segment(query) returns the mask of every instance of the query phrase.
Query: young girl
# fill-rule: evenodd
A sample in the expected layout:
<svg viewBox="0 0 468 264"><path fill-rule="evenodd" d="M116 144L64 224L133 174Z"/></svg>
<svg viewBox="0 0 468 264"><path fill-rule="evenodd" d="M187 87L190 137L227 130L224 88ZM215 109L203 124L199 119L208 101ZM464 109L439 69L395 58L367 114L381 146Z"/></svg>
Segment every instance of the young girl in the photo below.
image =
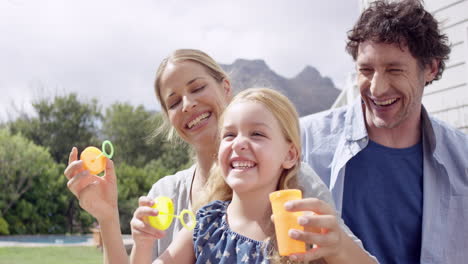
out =
<svg viewBox="0 0 468 264"><path fill-rule="evenodd" d="M218 155L218 164L214 169L208 185L208 194L205 201L200 201L200 205L212 201L198 210L196 228L192 231L182 230L170 246L155 263L251 263L282 262L286 260L279 257L274 245L274 228L271 218L271 206L269 200L269 193L280 189L298 188L296 176L300 165L300 136L297 112L289 100L274 90L261 88L245 90L236 96L220 118L220 141ZM320 215L309 214L299 218L299 223L305 226L306 231L290 230L290 237L299 238L317 246L306 253L289 256L289 260L310 260L322 258L329 263L374 263L373 259L350 238L341 228L334 214L334 209L318 199L310 198L309 204L315 204L313 210ZM320 234L309 232L311 227L320 228L325 231ZM327 188L322 185L324 189L319 191L327 192Z"/></svg>

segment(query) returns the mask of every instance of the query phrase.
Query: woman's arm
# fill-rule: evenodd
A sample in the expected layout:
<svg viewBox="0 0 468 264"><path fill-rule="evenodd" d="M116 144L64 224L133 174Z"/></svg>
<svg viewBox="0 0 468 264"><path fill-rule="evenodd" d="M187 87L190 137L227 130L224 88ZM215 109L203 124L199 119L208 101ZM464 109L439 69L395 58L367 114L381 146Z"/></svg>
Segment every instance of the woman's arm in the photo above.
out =
<svg viewBox="0 0 468 264"><path fill-rule="evenodd" d="M115 215L111 218L107 220L99 222L101 230L101 234L103 242L103 262L107 264L114 263L119 263L128 264L129 262L128 256L123 242L120 225L118 210Z"/></svg>
<svg viewBox="0 0 468 264"><path fill-rule="evenodd" d="M104 263L128 263L128 257L122 239L119 219L117 193L117 182L113 162L106 158L106 164L105 175L101 177L91 174L88 170L84 169L82 161L78 160L78 149L74 147L69 156L69 163L64 173L69 180L67 186L69 189L77 198L81 207L97 219L101 229L101 234L103 239L104 257Z"/></svg>
<svg viewBox="0 0 468 264"><path fill-rule="evenodd" d="M194 252L193 237L193 231L190 231L184 228L178 233L176 237L167 249L163 253L154 263L161 264L166 263L170 263L193 264L196 260Z"/></svg>

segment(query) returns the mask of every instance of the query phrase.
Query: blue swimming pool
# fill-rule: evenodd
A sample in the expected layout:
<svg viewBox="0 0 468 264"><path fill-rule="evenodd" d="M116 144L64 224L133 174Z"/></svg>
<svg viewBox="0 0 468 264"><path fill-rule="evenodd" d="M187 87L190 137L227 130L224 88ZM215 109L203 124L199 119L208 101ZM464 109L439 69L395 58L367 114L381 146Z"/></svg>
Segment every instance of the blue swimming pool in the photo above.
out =
<svg viewBox="0 0 468 264"><path fill-rule="evenodd" d="M54 244L76 244L85 243L92 239L92 235L21 235L19 236L0 236L0 242L26 243Z"/></svg>

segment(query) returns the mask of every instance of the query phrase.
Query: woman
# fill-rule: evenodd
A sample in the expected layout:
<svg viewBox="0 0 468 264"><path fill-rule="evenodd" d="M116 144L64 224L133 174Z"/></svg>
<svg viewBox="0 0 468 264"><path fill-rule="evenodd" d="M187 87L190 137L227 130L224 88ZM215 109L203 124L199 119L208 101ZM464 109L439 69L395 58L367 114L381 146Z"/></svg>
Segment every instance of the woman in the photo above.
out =
<svg viewBox="0 0 468 264"><path fill-rule="evenodd" d="M166 236L162 238L163 232L157 230L146 224L143 220L144 216L156 215L155 211L147 206L152 205L152 198L163 195L169 197L173 200L177 215L182 210L189 207L197 199L196 194L201 193L215 159L219 144L215 143L218 131L218 119L232 96L230 82L227 75L215 61L203 52L194 50L178 50L162 62L157 72L155 90L159 101L170 125L169 132L169 138L174 138L174 130L186 142L192 146L196 155L196 164L186 170L179 172L172 176L163 178L153 186L147 197L141 197L139 203L140 207L135 211L134 217L131 222L133 238L135 243L131 255L132 261L147 263L164 251L171 242L173 237L182 227L179 221L175 221L166 232ZM153 250L153 256L148 255L147 245L152 245L155 238L158 238Z"/></svg>
<svg viewBox="0 0 468 264"><path fill-rule="evenodd" d="M164 232L154 229L142 221L143 216L154 215L154 211L146 205L152 205L151 197L163 195L172 198L176 208L176 213L185 208L189 208L191 203L197 198L194 194L200 193L207 179L208 173L215 159L218 147L215 143L217 132L218 118L232 97L231 85L227 75L213 59L201 51L184 49L175 51L167 58L163 60L158 69L155 85L155 91L165 116L166 125L169 129L168 138L173 138L176 133L195 150L196 162L191 168L177 173L171 176L165 177L153 186L148 197L141 197L139 203L140 207L135 211L132 221L132 235L135 242L131 257L142 257L149 254L136 254L142 249L147 252L147 245L152 243L140 243L146 246L141 249L139 241L152 240L166 236L156 242L153 251L154 257L162 253L172 240L173 235L181 228L180 223L174 221L170 228ZM117 193L116 178L112 160L107 160L105 176L99 177L91 174L83 168L82 161L77 160L77 149L73 148L70 154L69 165L65 170L65 174L69 180L67 186L79 200L80 206L94 216L99 223L103 240L104 258L106 263L128 263L128 259L121 237L117 203Z"/></svg>

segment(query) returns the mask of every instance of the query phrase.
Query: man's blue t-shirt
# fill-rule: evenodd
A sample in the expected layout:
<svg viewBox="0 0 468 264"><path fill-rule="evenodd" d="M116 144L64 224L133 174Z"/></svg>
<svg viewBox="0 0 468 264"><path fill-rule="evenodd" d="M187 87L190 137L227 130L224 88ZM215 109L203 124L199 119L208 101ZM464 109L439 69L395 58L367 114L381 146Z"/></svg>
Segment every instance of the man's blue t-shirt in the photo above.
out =
<svg viewBox="0 0 468 264"><path fill-rule="evenodd" d="M342 216L346 224L363 243L365 248L378 259L380 263L420 263L423 196L423 167L422 146L421 142L409 148L399 149L389 148L370 141L368 146L351 159L346 166L344 187Z"/></svg>

